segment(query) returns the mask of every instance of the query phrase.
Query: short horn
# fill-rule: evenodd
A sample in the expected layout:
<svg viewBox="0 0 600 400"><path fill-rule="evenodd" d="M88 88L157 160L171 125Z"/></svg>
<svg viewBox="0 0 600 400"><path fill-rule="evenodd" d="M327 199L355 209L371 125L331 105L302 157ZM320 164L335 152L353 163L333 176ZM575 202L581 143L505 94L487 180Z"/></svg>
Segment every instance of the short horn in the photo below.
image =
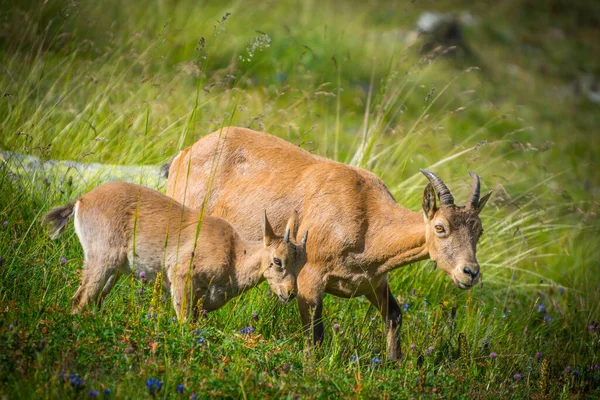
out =
<svg viewBox="0 0 600 400"><path fill-rule="evenodd" d="M309 233L308 229L307 229L305 234L301 241L304 247L306 248L306 246L308 235L308 231Z"/></svg>
<svg viewBox="0 0 600 400"><path fill-rule="evenodd" d="M290 229L289 226L286 230L285 234L283 238L283 242L285 243L289 243L290 235Z"/></svg>
<svg viewBox="0 0 600 400"><path fill-rule="evenodd" d="M431 172L423 169L419 170L426 176L433 186L437 194L440 201L441 205L454 205L454 199L452 194L448 188L441 179Z"/></svg>
<svg viewBox="0 0 600 400"><path fill-rule="evenodd" d="M477 209L480 197L480 178L476 173L469 171L470 176L471 175L473 182L470 194L466 203L466 209Z"/></svg>

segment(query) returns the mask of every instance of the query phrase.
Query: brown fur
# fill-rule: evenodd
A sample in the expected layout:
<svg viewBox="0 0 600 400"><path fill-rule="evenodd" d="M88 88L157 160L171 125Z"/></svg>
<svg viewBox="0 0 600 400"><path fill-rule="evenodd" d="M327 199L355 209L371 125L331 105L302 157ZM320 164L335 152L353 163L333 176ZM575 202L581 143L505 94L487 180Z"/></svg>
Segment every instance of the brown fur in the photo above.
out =
<svg viewBox="0 0 600 400"><path fill-rule="evenodd" d="M305 248L292 240L285 243L281 236L276 236L264 214L262 241L248 241L239 236L230 224L219 218L207 216L200 222L197 212L154 190L139 185L117 182L103 185L84 195L66 207L59 207L49 212L44 220L65 227L67 211L75 216L75 229L86 254L82 283L72 300L73 312L78 312L90 303L100 304L122 274L143 271L150 280L159 272L163 272L165 289L172 294L177 317L186 319L197 304L209 311L216 309L266 278L273 290L284 302L294 297L297 291L296 278L306 259ZM295 230L296 216L288 220L288 229ZM275 257L281 260L283 268L273 265Z"/></svg>
<svg viewBox="0 0 600 400"><path fill-rule="evenodd" d="M275 229L281 229L290 210L299 210L300 229L313 231L307 250L308 262L299 275L299 306L304 326L314 325L314 338L319 341L322 336L321 311L324 292L343 297L366 296L390 322L391 330L388 342L390 358L400 356L399 338L400 310L387 285L387 274L398 267L430 257L462 288L471 287L480 275L471 280L462 271L467 264L480 271L475 256L475 248L481 225L476 212L460 207L436 207L435 190L429 185L424 195L422 212L413 212L398 205L384 183L372 173L313 155L294 145L276 137L247 129L230 127L206 136L176 156L170 166L167 194L193 208L199 208L205 200L208 213L226 219L244 236L255 239L259 237L257 216L249 211L269 207ZM435 224L445 224L447 237L439 237L434 231ZM209 187L216 161L213 185Z"/></svg>

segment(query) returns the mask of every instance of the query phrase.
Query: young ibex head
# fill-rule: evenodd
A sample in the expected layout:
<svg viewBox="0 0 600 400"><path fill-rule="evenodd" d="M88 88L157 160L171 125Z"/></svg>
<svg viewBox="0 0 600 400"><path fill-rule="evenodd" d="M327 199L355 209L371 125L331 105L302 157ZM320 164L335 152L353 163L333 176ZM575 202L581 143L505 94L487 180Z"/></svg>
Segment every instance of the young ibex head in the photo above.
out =
<svg viewBox="0 0 600 400"><path fill-rule="evenodd" d="M421 171L429 180L424 192L422 203L426 228L426 240L431 260L438 264L441 270L448 274L455 284L462 289L471 289L481 278L480 267L476 258L476 246L483 230L479 214L490 197L491 192L480 199L480 182L477 174L470 172L473 182L470 194L465 206L456 206L451 192L441 179L431 172L421 169ZM436 193L440 202L440 208L436 203Z"/></svg>
<svg viewBox="0 0 600 400"><path fill-rule="evenodd" d="M298 214L294 212L288 221L285 232L283 237L275 235L265 213L263 219L264 250L262 263L264 270L263 275L267 281L272 291L284 302L290 301L296 297L297 293L297 277L301 269L306 262L306 243L308 236L308 229L306 232L300 244L295 243L294 239L296 235Z"/></svg>

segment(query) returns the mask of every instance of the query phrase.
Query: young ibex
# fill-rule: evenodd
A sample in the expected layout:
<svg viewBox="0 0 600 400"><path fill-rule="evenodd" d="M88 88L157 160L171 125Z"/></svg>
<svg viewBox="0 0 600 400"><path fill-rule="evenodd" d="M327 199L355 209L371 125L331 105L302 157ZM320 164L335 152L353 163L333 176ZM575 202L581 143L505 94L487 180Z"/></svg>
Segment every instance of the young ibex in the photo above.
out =
<svg viewBox="0 0 600 400"><path fill-rule="evenodd" d="M259 237L257 216L250 211L268 206L272 213L274 226L280 229L285 222L282 217L292 210L299 210L301 228L313 231L307 250L308 261L298 277L298 303L305 330L312 325L314 341L321 341L323 334L321 318L323 297L326 292L342 297L366 296L388 322L388 358L393 359L400 357L400 342L401 310L388 286L387 274L394 269L429 257L462 289L472 288L482 276L476 257L476 244L483 231L479 215L490 195L480 198L479 176L472 173L473 187L465 207L456 206L452 195L442 180L430 172L421 170L429 181L424 192L421 212L414 212L398 205L384 183L370 172L315 156L292 144L270 135L246 129L230 127L205 136L191 147L183 150L172 161L169 169L167 194L193 208L199 208L206 198L207 212L225 218L244 236L255 239ZM211 173L215 173L212 188L209 194L207 186ZM214 172L213 160L220 160ZM441 205L436 205L436 193Z"/></svg>
<svg viewBox="0 0 600 400"><path fill-rule="evenodd" d="M306 249L307 231L300 245L295 242L297 213L292 212L283 237L275 235L265 212L262 222L262 241L248 241L239 236L230 224L217 217L204 217L201 223L197 212L154 190L138 185L116 182L102 185L67 205L53 209L44 218L44 222L53 226L52 238L58 237L64 230L69 218L74 215L75 230L84 250L85 260L82 283L72 299L72 310L75 314L92 302L100 306L121 275L141 271L150 279L163 270L163 282L166 292L171 294L178 319L187 319L192 311L196 316L198 304L209 312L223 306L228 300L241 294L266 278L272 290L284 302L290 301L297 293L297 276L306 261Z"/></svg>

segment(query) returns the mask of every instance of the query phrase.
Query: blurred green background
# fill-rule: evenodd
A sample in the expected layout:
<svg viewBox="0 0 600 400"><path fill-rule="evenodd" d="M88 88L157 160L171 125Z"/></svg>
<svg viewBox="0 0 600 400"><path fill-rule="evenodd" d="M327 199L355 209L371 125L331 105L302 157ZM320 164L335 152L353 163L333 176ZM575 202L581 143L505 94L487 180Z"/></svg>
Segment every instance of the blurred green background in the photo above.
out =
<svg viewBox="0 0 600 400"><path fill-rule="evenodd" d="M251 1L241 2L165 1L0 1L0 223L0 282L0 393L9 397L85 397L108 388L118 397L138 398L148 392L144 381L153 375L166 382L158 397L178 396L176 385L185 384L184 395L227 397L493 397L593 397L599 395L600 252L597 247L599 178L597 172L600 95L600 3L595 1L535 0L478 1ZM104 311L79 317L69 316L69 298L77 287L83 254L72 229L64 239L51 243L38 221L52 205L69 201L108 178L82 173L79 163L142 166L155 170L179 150L224 125L243 126L275 134L314 153L371 170L384 180L400 204L418 211L425 182L417 169L430 167L451 187L459 202L468 195L468 170L476 171L493 196L482 217L486 232L477 249L486 284L469 292L460 292L427 262L401 268L391 275L392 290L407 308L403 330L406 358L398 365L385 364L383 326L365 300L326 299L326 343L311 351L305 346L295 305L283 307L270 298L264 285L198 323L182 326L170 321L174 314L167 302L159 309L151 307L152 288L125 278L111 295ZM25 167L13 153L39 157L43 167ZM160 188L165 182L129 174L127 178ZM237 334L246 324L257 328L251 338ZM73 373L84 381L80 386L68 378ZM333 322L341 325L341 334L331 331Z"/></svg>

